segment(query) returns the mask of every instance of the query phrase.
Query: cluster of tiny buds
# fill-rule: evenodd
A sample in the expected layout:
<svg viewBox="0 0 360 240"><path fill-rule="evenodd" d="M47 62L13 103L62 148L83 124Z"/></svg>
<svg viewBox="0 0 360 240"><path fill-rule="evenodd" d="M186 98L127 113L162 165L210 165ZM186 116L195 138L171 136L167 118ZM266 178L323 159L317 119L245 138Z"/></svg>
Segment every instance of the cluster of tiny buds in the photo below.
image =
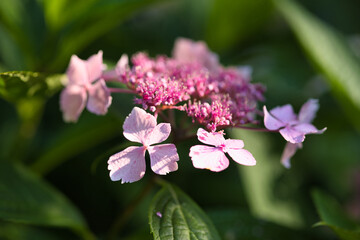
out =
<svg viewBox="0 0 360 240"><path fill-rule="evenodd" d="M187 41L185 47L183 42L179 39L175 44L173 57L159 56L153 59L144 53L137 53L131 59L132 66L130 67L126 62L126 66L121 66L124 71L117 71L119 79L135 92L138 96L135 100L135 104L141 105L144 109L148 109L153 112L165 106L171 106L176 109L186 111L187 115L213 132L217 130L218 126L229 126L249 123L253 123L258 112L257 109L258 101L264 101L263 95L265 88L259 84L252 84L250 80L251 71L249 67L245 68L223 67L217 60L217 56L202 45L202 52L198 53L188 50L196 47L199 43ZM181 54L175 54L180 52L182 47Z"/></svg>

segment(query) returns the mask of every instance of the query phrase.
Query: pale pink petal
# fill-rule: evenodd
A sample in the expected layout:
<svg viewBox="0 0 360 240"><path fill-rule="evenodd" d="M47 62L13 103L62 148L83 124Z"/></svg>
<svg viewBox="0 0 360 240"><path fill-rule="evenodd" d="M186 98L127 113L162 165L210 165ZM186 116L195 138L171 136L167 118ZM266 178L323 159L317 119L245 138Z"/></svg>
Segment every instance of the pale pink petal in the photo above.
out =
<svg viewBox="0 0 360 240"><path fill-rule="evenodd" d="M87 108L89 111L98 115L104 115L107 113L108 109L111 104L112 100L112 97L110 96L110 92L107 87L104 80L102 79L101 79L91 86L88 92L89 94L87 106Z"/></svg>
<svg viewBox="0 0 360 240"><path fill-rule="evenodd" d="M208 132L205 130L201 128L199 128L197 132L198 140L206 144L212 145L215 146L219 146L225 143L225 138L224 140L223 132Z"/></svg>
<svg viewBox="0 0 360 240"><path fill-rule="evenodd" d="M281 163L285 166L283 167L289 168L291 167L290 160L293 156L296 153L297 149L302 148L302 143L297 143L295 144L288 142L287 143L282 154L281 161Z"/></svg>
<svg viewBox="0 0 360 240"><path fill-rule="evenodd" d="M117 181L121 179L121 183L130 182L128 183L134 182L140 180L144 176L146 167L145 160L145 147L129 147L124 150L111 156L108 161L108 168L110 171L110 177L112 181Z"/></svg>
<svg viewBox="0 0 360 240"><path fill-rule="evenodd" d="M285 127L279 131L281 135L285 138L286 141L293 143L299 143L303 142L305 138L305 134L301 131L299 131L295 129L292 127Z"/></svg>
<svg viewBox="0 0 360 240"><path fill-rule="evenodd" d="M304 123L311 123L315 117L317 112L319 108L319 104L317 99L309 99L301 108L298 116L299 122Z"/></svg>
<svg viewBox="0 0 360 240"><path fill-rule="evenodd" d="M100 78L104 69L103 64L103 52L101 51L100 50L97 54L90 56L86 62L86 66L88 74L88 82L91 83Z"/></svg>
<svg viewBox="0 0 360 240"><path fill-rule="evenodd" d="M178 166L177 162L179 159L179 157L177 153L177 150L174 144L163 144L159 145L150 147L147 148L149 152L151 163L151 169L156 173L162 175L164 175L170 172L178 170Z"/></svg>
<svg viewBox="0 0 360 240"><path fill-rule="evenodd" d="M142 143L146 143L148 137L151 132L156 126L156 120L154 116L148 113L144 110L137 107L134 107L132 111L129 116L125 119L123 126L124 131L123 133L125 137L126 138L131 141L136 142Z"/></svg>
<svg viewBox="0 0 360 240"><path fill-rule="evenodd" d="M173 52L173 56L177 61L187 63L192 63L196 62L203 65L211 71L217 71L220 67L219 63L218 56L210 51L207 46L206 43L201 41L195 42L189 39L183 38L178 38L175 42Z"/></svg>
<svg viewBox="0 0 360 240"><path fill-rule="evenodd" d="M283 122L271 115L268 111L266 107L266 106L263 107L264 117L264 124L267 129L272 130L277 130L287 125Z"/></svg>
<svg viewBox="0 0 360 240"><path fill-rule="evenodd" d="M169 137L171 130L171 125L168 123L161 123L157 125L146 137L144 144L149 145L150 145L163 142L164 141Z"/></svg>
<svg viewBox="0 0 360 240"><path fill-rule="evenodd" d="M63 89L60 96L60 106L61 110L63 113L63 118L65 122L76 122L85 107L87 97L86 90L84 87L72 84Z"/></svg>
<svg viewBox="0 0 360 240"><path fill-rule="evenodd" d="M275 109L270 110L270 114L272 115L279 120L285 123L289 123L295 121L296 121L297 117L293 110L292 106L289 104L282 106L274 108Z"/></svg>
<svg viewBox="0 0 360 240"><path fill-rule="evenodd" d="M244 142L242 140L234 139L226 139L225 144L226 149L232 148L233 149L240 149L244 147Z"/></svg>
<svg viewBox="0 0 360 240"><path fill-rule="evenodd" d="M219 172L225 169L229 166L229 161L223 152L219 148L202 145L196 145L192 147L191 146L189 157L190 155L192 161L195 168L203 169L207 169L215 172Z"/></svg>
<svg viewBox="0 0 360 240"><path fill-rule="evenodd" d="M318 130L316 127L309 123L302 123L297 125L296 125L292 128L295 130L303 133L304 134L320 134L322 133L327 129L325 128L321 130Z"/></svg>
<svg viewBox="0 0 360 240"><path fill-rule="evenodd" d="M192 62L195 60L193 50L193 45L196 44L192 41L188 39L184 38L179 38L175 40L174 48L172 54L174 58L178 61L183 62Z"/></svg>
<svg viewBox="0 0 360 240"><path fill-rule="evenodd" d="M88 74L86 65L85 61L84 61L76 56L77 55L72 55L69 66L68 65L67 71L66 73L69 80L68 85L70 84L85 85L88 83Z"/></svg>
<svg viewBox="0 0 360 240"><path fill-rule="evenodd" d="M228 153L232 158L234 161L240 164L248 166L252 166L256 165L256 161L252 154L248 151L244 149L234 149L232 148L227 150Z"/></svg>
<svg viewBox="0 0 360 240"><path fill-rule="evenodd" d="M123 54L117 63L115 69L117 75L120 76L126 73L126 69L128 68L128 61L129 63L128 56L125 54Z"/></svg>

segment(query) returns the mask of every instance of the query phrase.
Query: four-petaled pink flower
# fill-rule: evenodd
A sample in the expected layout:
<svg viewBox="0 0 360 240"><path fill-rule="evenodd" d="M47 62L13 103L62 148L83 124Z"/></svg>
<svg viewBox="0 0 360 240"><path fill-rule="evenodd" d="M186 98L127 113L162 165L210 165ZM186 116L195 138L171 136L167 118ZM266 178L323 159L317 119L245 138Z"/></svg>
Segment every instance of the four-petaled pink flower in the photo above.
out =
<svg viewBox="0 0 360 240"><path fill-rule="evenodd" d="M99 51L98 54L92 56L86 61L79 58L75 55L72 56L69 66L67 70L68 82L66 88L62 91L60 101L60 106L63 113L63 117L66 122L76 122L85 107L85 105L90 112L100 115L107 114L107 110L111 103L112 98L104 80L101 78L103 70L102 51Z"/></svg>
<svg viewBox="0 0 360 240"><path fill-rule="evenodd" d="M281 160L282 164L287 168L290 168L290 159L295 153L297 149L302 148L302 143L304 140L306 134L320 134L324 132L326 128L319 130L313 125L311 123L315 117L316 113L319 108L318 100L314 99L310 99L301 107L298 117L294 112L292 106L288 104L280 107L277 107L268 112L264 105L264 124L267 129L272 130L279 130L280 134L288 141L282 155Z"/></svg>
<svg viewBox="0 0 360 240"><path fill-rule="evenodd" d="M190 148L190 152L189 156L191 157L193 164L195 168L204 169L208 169L212 171L217 172L221 171L227 168L229 164L229 161L225 154L226 152L231 156L233 160L240 164L250 166L256 165L256 161L250 152L244 149L243 150L244 144L242 140L230 139L225 139L222 132L209 132L199 127L197 134L199 141L203 142L203 143L215 146L215 147L203 145L196 145Z"/></svg>
<svg viewBox="0 0 360 240"><path fill-rule="evenodd" d="M301 107L298 117L294 112L292 106L289 104L279 107L275 108L268 112L265 105L263 109L264 111L264 124L267 129L272 130L279 130L280 133L285 139L287 141L294 144L303 142L306 134L320 134L324 132L326 128L319 130L313 125L311 123L314 118L319 107L318 100L310 99Z"/></svg>
<svg viewBox="0 0 360 240"><path fill-rule="evenodd" d="M108 161L108 168L110 171L110 176L111 180L116 181L122 179L122 183L129 182L134 182L139 180L144 176L146 167L145 160L145 153L147 149L150 156L151 168L156 174L164 175L172 171L176 171L178 168L177 162L179 159L176 148L174 144L164 144L153 146L149 146L151 145L165 141L168 137L171 131L171 127L169 123L161 123L157 125L155 117L142 109L135 107L125 121L123 125L124 132L123 133L126 138L131 141L140 143L144 146L134 147L136 146L129 147L122 151L111 156Z"/></svg>

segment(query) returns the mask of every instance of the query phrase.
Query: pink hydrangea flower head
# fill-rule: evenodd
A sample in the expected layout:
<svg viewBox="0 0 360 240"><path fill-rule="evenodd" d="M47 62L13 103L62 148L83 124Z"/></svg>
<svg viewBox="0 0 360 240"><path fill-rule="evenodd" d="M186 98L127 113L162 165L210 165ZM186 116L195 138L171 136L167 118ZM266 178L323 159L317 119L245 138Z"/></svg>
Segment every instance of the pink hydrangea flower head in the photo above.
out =
<svg viewBox="0 0 360 240"><path fill-rule="evenodd" d="M171 133L171 127L169 123L163 123L157 124L154 116L137 107L134 107L131 113L125 120L123 126L125 138L133 142L137 142L143 145L139 147L133 146L111 156L108 161L108 168L110 171L110 178L114 181L122 180L122 183L129 182L134 182L139 180L144 176L146 167L145 162L145 154L146 150L149 152L151 164L151 168L156 174L163 175L178 169L177 162L179 159L176 148L174 144L164 144L153 146L151 145L165 141Z"/></svg>
<svg viewBox="0 0 360 240"><path fill-rule="evenodd" d="M266 128L270 130L279 130L280 134L289 142L294 144L303 142L306 134L320 134L324 132L326 128L319 130L313 125L311 123L314 118L319 107L318 100L310 99L302 106L298 116L294 112L292 106L288 104L280 107L277 107L268 112L266 106L264 106L264 123Z"/></svg>
<svg viewBox="0 0 360 240"><path fill-rule="evenodd" d="M208 169L215 172L219 172L225 169L229 166L229 161L225 154L228 153L233 160L238 163L243 165L252 166L256 165L256 161L250 152L244 149L243 150L244 144L242 140L230 139L225 140L223 132L209 132L199 127L197 134L199 141L206 144L212 145L213 146L200 145L196 145L190 148L190 152L189 156L191 157L193 164L195 168L204 169Z"/></svg>
<svg viewBox="0 0 360 240"><path fill-rule="evenodd" d="M100 115L107 114L107 110L111 103L112 97L111 99L110 93L106 86L105 81L101 78L103 70L102 51L99 51L98 54L92 56L87 60L83 60L74 55L71 58L69 66L67 70L68 83L62 92L60 98L60 107L63 113L63 117L66 122L76 122L85 107L85 105L90 112Z"/></svg>
<svg viewBox="0 0 360 240"><path fill-rule="evenodd" d="M218 56L214 53L209 50L205 42L201 41L195 42L189 39L183 38L178 38L175 43L173 51L173 57L180 62L185 63L191 63L196 62L201 64L206 67L209 71L213 71L215 72L219 70L220 66Z"/></svg>

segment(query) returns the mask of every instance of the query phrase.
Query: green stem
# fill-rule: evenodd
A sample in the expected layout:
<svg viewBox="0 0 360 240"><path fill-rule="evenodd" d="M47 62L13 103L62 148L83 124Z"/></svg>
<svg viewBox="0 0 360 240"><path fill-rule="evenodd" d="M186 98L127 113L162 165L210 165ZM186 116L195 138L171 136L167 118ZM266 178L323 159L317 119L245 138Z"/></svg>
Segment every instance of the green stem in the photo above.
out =
<svg viewBox="0 0 360 240"><path fill-rule="evenodd" d="M122 213L118 215L116 219L110 228L107 237L108 240L113 240L118 239L119 232L121 231L125 224L131 216L136 208L142 201L150 192L153 187L154 188L156 175L153 175L153 176L150 180L145 186L139 194L125 209Z"/></svg>

